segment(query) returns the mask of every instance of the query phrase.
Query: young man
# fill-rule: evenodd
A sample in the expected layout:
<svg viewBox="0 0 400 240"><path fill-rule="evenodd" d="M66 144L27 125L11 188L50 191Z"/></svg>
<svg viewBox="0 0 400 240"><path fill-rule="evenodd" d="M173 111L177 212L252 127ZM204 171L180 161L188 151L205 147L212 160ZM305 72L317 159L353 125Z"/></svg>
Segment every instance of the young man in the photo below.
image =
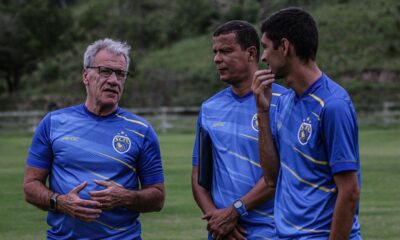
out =
<svg viewBox="0 0 400 240"><path fill-rule="evenodd" d="M259 141L260 159L267 185L276 188L275 205L275 219L278 237L284 239L361 239L358 217L358 210L360 175L360 168L358 144L358 127L354 107L346 91L320 70L315 62L318 44L318 31L314 20L307 12L297 8L288 8L274 14L262 23L262 43L264 49L262 58L271 68L255 72L252 88L256 98L259 121ZM276 114L272 118L269 113L272 108L271 85L276 78L284 78L291 90L281 96L273 109Z"/></svg>
<svg viewBox="0 0 400 240"><path fill-rule="evenodd" d="M198 120L196 140L193 153L192 187L195 200L203 212L209 231L209 239L252 239L275 238L275 229L273 217L273 198L275 189L266 186L258 158L258 125L256 115L256 104L251 88L253 76L257 69L259 58L259 38L253 26L247 22L237 20L228 22L218 27L213 35L213 41L214 61L221 80L231 85L213 96L202 104ZM199 129L210 136L213 162L212 186L210 191L198 184L199 146ZM280 95L286 89L273 83L274 96Z"/></svg>
<svg viewBox="0 0 400 240"><path fill-rule="evenodd" d="M162 208L165 196L163 183L164 179L158 140L154 131L147 121L123 109L118 106L128 74L130 48L127 44L109 39L101 39L88 46L84 56L83 82L86 87L87 96L84 104L55 111L47 114L38 127L34 136L27 160L24 182L25 197L28 202L48 212L48 222L51 228L47 232L47 239L141 239L141 227L138 218L140 212L158 211ZM47 177L50 185L46 186Z"/></svg>

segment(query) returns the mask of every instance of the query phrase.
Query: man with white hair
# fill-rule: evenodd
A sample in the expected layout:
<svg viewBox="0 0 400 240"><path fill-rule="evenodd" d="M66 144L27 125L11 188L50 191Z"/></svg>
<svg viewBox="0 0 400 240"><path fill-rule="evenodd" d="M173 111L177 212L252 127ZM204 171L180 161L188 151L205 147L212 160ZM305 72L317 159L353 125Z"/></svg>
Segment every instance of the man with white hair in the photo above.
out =
<svg viewBox="0 0 400 240"><path fill-rule="evenodd" d="M165 197L164 178L158 140L153 128L146 120L119 107L118 103L123 93L124 85L128 75L130 47L125 43L108 39L101 39L88 46L84 55L83 82L86 88L87 96L84 104L58 110L47 114L38 127L33 138L26 164L24 180L25 200L39 208L49 212L47 221L51 228L47 232L47 239L141 239L141 226L138 218L140 212L160 211L163 206Z"/></svg>

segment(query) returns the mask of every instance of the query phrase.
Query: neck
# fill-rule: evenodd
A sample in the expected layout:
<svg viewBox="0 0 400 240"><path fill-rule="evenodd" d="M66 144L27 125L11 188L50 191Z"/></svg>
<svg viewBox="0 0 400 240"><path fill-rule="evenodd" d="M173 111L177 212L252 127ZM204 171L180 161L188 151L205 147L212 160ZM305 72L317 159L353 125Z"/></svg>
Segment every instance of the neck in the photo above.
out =
<svg viewBox="0 0 400 240"><path fill-rule="evenodd" d="M319 79L322 73L314 61L310 61L306 64L302 63L293 65L296 66L289 72L291 72L286 78L289 87L293 89L296 93L299 96L310 87L313 83Z"/></svg>
<svg viewBox="0 0 400 240"><path fill-rule="evenodd" d="M232 90L236 95L241 97L247 95L251 90L252 92L251 88L254 74L257 70L257 66L255 63L250 69L245 79L236 83L231 85L232 89Z"/></svg>
<svg viewBox="0 0 400 240"><path fill-rule="evenodd" d="M116 110L118 106L119 105L113 105L107 106L109 105L92 104L87 100L86 99L85 105L88 110L92 113L98 116L106 116L110 114Z"/></svg>

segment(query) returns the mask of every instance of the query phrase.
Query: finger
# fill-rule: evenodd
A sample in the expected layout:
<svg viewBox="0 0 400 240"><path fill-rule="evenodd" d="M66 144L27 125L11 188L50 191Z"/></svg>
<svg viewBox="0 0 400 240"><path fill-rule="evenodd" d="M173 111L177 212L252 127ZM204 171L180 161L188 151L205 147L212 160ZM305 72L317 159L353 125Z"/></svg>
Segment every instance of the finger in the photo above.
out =
<svg viewBox="0 0 400 240"><path fill-rule="evenodd" d="M248 234L247 233L246 229L239 225L237 225L235 229L241 234L244 235Z"/></svg>
<svg viewBox="0 0 400 240"><path fill-rule="evenodd" d="M242 240L246 240L245 235L246 234L241 233L238 228L235 228L232 232L232 237L233 239Z"/></svg>
<svg viewBox="0 0 400 240"><path fill-rule="evenodd" d="M90 191L88 192L89 194L92 198L93 199L95 197L100 198L108 195L108 193L107 189L103 189L105 190L95 191Z"/></svg>
<svg viewBox="0 0 400 240"><path fill-rule="evenodd" d="M98 208L92 208L82 207L78 206L73 209L74 214L93 215L100 215L102 212L102 210Z"/></svg>
<svg viewBox="0 0 400 240"><path fill-rule="evenodd" d="M87 186L87 182L85 181L83 182L79 185L72 189L71 192L76 193L78 193L82 190Z"/></svg>
<svg viewBox="0 0 400 240"><path fill-rule="evenodd" d="M262 75L268 74L272 73L271 69L263 69L256 71L254 74L255 77Z"/></svg>
<svg viewBox="0 0 400 240"><path fill-rule="evenodd" d="M263 82L269 80L275 80L275 75L273 74L263 74L261 75L255 75L253 80L252 87L253 90L258 89Z"/></svg>
<svg viewBox="0 0 400 240"><path fill-rule="evenodd" d="M263 92L265 88L270 87L272 87L272 83L276 80L274 79L268 79L270 80L265 80L261 82L260 82L259 86L255 89L255 91L259 91Z"/></svg>
<svg viewBox="0 0 400 240"><path fill-rule="evenodd" d="M84 221L89 222L94 221L100 217L100 214L89 214L77 212L74 215L74 217Z"/></svg>
<svg viewBox="0 0 400 240"><path fill-rule="evenodd" d="M113 184L107 181L99 180L94 180L95 183L102 186L107 187L111 186Z"/></svg>
<svg viewBox="0 0 400 240"><path fill-rule="evenodd" d="M208 213L209 214L204 214L202 217L203 220L209 220L211 218L212 214Z"/></svg>
<svg viewBox="0 0 400 240"><path fill-rule="evenodd" d="M87 207L91 207L98 208L102 205L101 204L99 201L93 200L82 200L77 204L80 206Z"/></svg>

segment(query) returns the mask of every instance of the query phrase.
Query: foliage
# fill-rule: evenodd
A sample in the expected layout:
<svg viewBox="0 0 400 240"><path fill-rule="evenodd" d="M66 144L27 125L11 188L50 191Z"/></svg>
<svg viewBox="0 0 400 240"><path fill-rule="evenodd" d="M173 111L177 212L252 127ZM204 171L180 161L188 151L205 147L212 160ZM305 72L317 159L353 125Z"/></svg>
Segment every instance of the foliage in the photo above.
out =
<svg viewBox="0 0 400 240"><path fill-rule="evenodd" d="M18 1L0 5L2 13L0 20L0 70L3 74L6 81L7 91L11 94L19 89L21 75L29 74L35 66L36 62L49 56L52 56L55 52L64 50L73 39L72 34L68 31L72 28L71 23L71 16L68 10L62 10L56 5L44 0L34 0L30 1Z"/></svg>
<svg viewBox="0 0 400 240"><path fill-rule="evenodd" d="M197 105L224 86L218 79L212 60L211 45L211 34L215 27L224 21L237 18L246 20L259 25L264 18L274 11L289 6L300 6L311 12L317 22L320 32L320 46L317 59L320 68L350 91L358 103L368 98L368 102L383 101L388 96L395 100L400 98L395 89L389 88L399 82L400 56L400 4L394 0L315 0L234 0L230 1L218 0L198 0L194 1L178 0L120 0L116 1L80 0L21 0L19 1L1 1L0 9L0 110L29 109L43 109L51 102L55 102L61 107L77 103L82 101L84 90L81 80L82 55L87 45L97 39L107 37L125 40L133 47L130 75L122 102L127 107L186 105ZM396 76L387 83L364 78L363 73L369 71L392 73ZM372 89L377 89L386 95L377 96Z"/></svg>

